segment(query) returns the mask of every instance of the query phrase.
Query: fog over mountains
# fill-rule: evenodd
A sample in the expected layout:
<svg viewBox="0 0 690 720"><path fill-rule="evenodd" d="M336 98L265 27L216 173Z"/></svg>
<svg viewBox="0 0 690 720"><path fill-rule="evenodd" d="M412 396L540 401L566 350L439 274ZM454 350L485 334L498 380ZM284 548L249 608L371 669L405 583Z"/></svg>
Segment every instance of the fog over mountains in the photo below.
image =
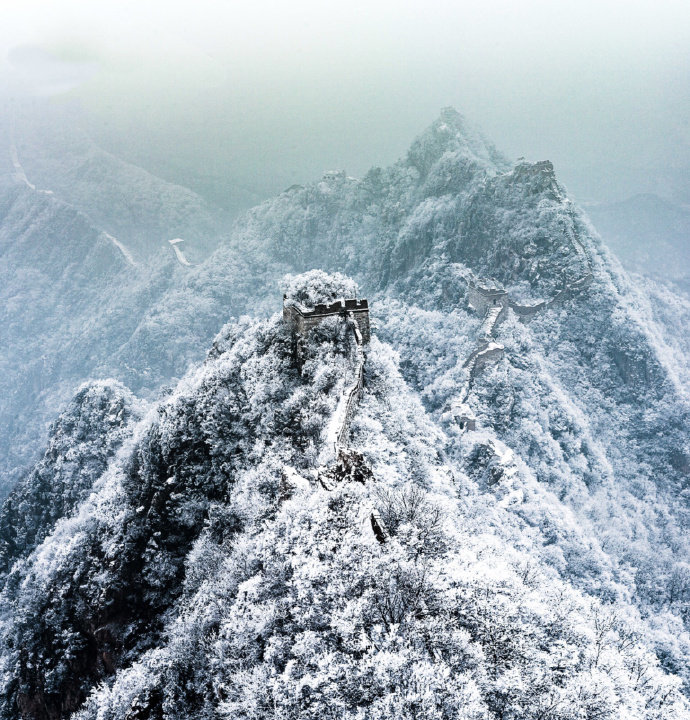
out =
<svg viewBox="0 0 690 720"><path fill-rule="evenodd" d="M676 203L653 194L642 194L622 201L588 206L586 210L602 236L626 267L638 273L650 274L660 279L676 281L687 290L690 264L690 207L681 203Z"/></svg>
<svg viewBox="0 0 690 720"><path fill-rule="evenodd" d="M162 180L105 152L86 135L47 136L30 116L2 128L9 158L0 193L1 378L0 461L6 500L0 520L1 718L90 718L669 718L690 717L690 557L689 548L690 299L670 279L681 280L641 236L627 258L665 279L629 274L569 196L549 161L512 163L450 107L416 138L401 161L357 179L337 170L283 192L229 221L228 213L188 189ZM369 298L373 339L363 346L347 317L335 316L297 341L281 316L282 294L308 307L355 295ZM333 458L331 432L362 366L362 387ZM613 239L631 216L629 209L613 206L592 211ZM662 207L681 234L683 214Z"/></svg>

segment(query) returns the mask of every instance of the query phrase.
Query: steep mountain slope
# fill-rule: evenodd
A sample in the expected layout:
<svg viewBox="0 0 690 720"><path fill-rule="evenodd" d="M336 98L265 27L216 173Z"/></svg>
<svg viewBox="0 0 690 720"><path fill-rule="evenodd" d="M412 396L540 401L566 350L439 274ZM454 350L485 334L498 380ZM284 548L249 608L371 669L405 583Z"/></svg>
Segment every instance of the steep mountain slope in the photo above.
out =
<svg viewBox="0 0 690 720"><path fill-rule="evenodd" d="M162 383L183 373L191 360L198 361L204 354L189 341L183 349L171 337L160 354L149 345L144 352L137 342L137 328L144 313L153 310L165 291L178 284L194 263L204 259L217 244L226 218L188 190L163 181L102 151L81 131L71 113L45 101L36 101L36 108L7 107L0 124L1 159L0 198L0 369L0 496L4 497L45 442L47 427L85 378L116 376L139 393L159 389ZM205 343L222 322L217 316L213 328L202 336Z"/></svg>
<svg viewBox="0 0 690 720"><path fill-rule="evenodd" d="M98 373L99 366L105 366L108 375L118 368L110 362L137 327L137 315L174 279L176 271L171 257L142 273L141 269L133 268L110 238L78 211L53 197L19 185L0 187L0 368L0 450L3 491L7 491L28 460L36 454L45 435L45 427L85 378ZM147 386L140 367L127 376L121 371L119 376L137 389Z"/></svg>
<svg viewBox="0 0 690 720"><path fill-rule="evenodd" d="M309 335L297 366L288 329L278 317L228 326L218 337L207 360L133 430L132 437L72 516L64 518L27 560L14 566L3 593L3 716L66 717L92 692L79 718L329 717L556 718L596 717L689 718L677 679L665 675L644 645L644 627L628 603L606 607L577 591L540 557L544 544L452 463L444 462L436 448L448 446L448 438L429 418L396 369L394 352L375 338L367 349L365 391L351 429L350 445L368 471L363 485L343 478L327 490L315 465L329 416L336 410L341 378L353 370L353 333L347 322L337 317ZM325 289L336 296L344 281L336 277ZM97 688L98 681L114 674L114 681ZM300 280L313 291L313 274Z"/></svg>
<svg viewBox="0 0 690 720"><path fill-rule="evenodd" d="M640 304L645 306L647 315L653 318L655 328L661 336L661 347L673 347L672 351L667 357L667 362L672 363L683 387L690 388L690 364L673 360L690 357L690 335L687 331L690 321L690 296L681 283L664 282L644 276L633 276L632 279L638 292Z"/></svg>
<svg viewBox="0 0 690 720"><path fill-rule="evenodd" d="M98 146L88 134L86 120L78 110L67 103L56 103L36 100L7 107L4 122L0 123L0 135L15 164L19 164L28 182L44 192L49 192L88 216L92 222L116 238L130 250L135 261L143 261L154 255L171 239L183 238L193 263L203 259L216 247L228 220L224 213L187 188L167 182L140 167L124 161Z"/></svg>
<svg viewBox="0 0 690 720"><path fill-rule="evenodd" d="M366 279L369 286L381 287L409 282L409 276L433 258L465 263L479 275L488 275L506 283L529 283L531 294L545 295L560 287L564 275L576 276L582 273L583 257L572 237L575 214L558 186L550 163L518 164L513 170L487 142L474 135L456 112L448 109L412 146L406 158L390 168L371 170L361 182L342 173L327 173L321 182L304 188L297 187L251 211L237 229L234 241L246 248L258 247L303 271L316 264L338 267ZM218 250L218 258L232 252L231 247Z"/></svg>
<svg viewBox="0 0 690 720"><path fill-rule="evenodd" d="M74 207L36 189L13 183L0 186L0 405L0 495L5 496L44 443L48 425L85 379L115 377L139 394L150 394L203 358L204 348L231 311L238 315L260 303L252 298L267 271L238 256L231 267L216 268L217 282L210 287L193 276L194 269L179 262L170 246L153 253L146 262L132 259L116 240Z"/></svg>
<svg viewBox="0 0 690 720"><path fill-rule="evenodd" d="M105 471L109 462L126 437L137 414L137 405L128 391L120 384L95 382L82 386L68 408L51 427L50 442L42 459L28 476L17 485L4 503L0 517L0 571L4 577L15 561L28 555L49 533L59 519L68 515L87 497L95 480Z"/></svg>

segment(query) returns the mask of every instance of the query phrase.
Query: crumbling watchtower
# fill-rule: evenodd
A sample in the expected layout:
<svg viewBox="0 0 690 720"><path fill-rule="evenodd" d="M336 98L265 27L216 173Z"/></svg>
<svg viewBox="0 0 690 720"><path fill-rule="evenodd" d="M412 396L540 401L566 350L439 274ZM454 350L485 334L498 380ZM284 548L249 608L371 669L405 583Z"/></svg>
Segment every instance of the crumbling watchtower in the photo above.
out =
<svg viewBox="0 0 690 720"><path fill-rule="evenodd" d="M283 321L290 326L295 334L304 336L313 328L327 318L340 315L344 318L351 316L357 324L363 343L368 343L370 339L369 307L367 299L340 299L330 303L318 303L312 308L307 307L296 301L283 296Z"/></svg>

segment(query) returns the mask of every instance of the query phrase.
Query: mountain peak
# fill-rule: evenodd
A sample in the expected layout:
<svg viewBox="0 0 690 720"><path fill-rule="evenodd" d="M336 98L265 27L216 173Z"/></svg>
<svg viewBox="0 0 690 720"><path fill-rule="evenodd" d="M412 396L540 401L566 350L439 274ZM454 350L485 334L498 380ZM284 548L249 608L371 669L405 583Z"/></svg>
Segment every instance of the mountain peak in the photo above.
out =
<svg viewBox="0 0 690 720"><path fill-rule="evenodd" d="M462 132L466 131L467 127L467 122L464 116L451 106L447 106L442 108L437 119L433 124L444 123Z"/></svg>
<svg viewBox="0 0 690 720"><path fill-rule="evenodd" d="M417 168L424 177L432 167L445 153L453 153L493 171L503 171L509 169L508 160L498 152L494 145L483 136L479 131L472 127L460 113L449 105L441 110L437 119L416 138L409 150L407 158L408 162Z"/></svg>

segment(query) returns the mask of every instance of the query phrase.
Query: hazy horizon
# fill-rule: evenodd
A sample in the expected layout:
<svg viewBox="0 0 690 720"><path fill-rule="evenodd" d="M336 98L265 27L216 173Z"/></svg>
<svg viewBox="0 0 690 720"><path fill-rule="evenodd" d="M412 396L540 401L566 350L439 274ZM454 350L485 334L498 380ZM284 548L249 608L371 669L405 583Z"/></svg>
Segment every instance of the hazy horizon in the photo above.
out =
<svg viewBox="0 0 690 720"><path fill-rule="evenodd" d="M56 3L11 3L5 8L0 43L4 59L0 89L7 98L46 97L80 102L91 116L90 129L102 144L128 159L179 183L202 175L221 186L226 176L258 198L337 167L359 177L372 165L386 165L403 155L413 137L437 116L440 109L451 104L511 158L552 159L560 179L580 202L615 201L649 191L682 204L690 204L690 6L682 2L582 3L566 8L545 2L433 3L358 3L339 4L259 2L248 8L207 0L195 3L129 2L90 2L63 0Z"/></svg>

